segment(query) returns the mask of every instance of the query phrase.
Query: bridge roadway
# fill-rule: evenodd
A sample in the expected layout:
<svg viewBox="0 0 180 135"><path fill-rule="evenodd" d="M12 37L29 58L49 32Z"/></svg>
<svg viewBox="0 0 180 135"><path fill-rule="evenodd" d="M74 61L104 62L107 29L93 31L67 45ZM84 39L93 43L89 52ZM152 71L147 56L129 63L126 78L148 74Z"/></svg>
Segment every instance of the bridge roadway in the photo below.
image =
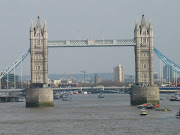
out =
<svg viewBox="0 0 180 135"><path fill-rule="evenodd" d="M53 88L54 91L80 91L78 90L82 91L101 90L109 92L121 92L126 91L124 92L129 92L129 91L131 87L68 87L64 88ZM9 92L13 93L20 92L25 92L25 89L0 89L0 93L3 92ZM169 93L180 92L180 89L160 89L160 91L159 89L160 93Z"/></svg>
<svg viewBox="0 0 180 135"><path fill-rule="evenodd" d="M64 88L53 88L54 91L80 91L78 90L82 91L93 90L91 91L96 90L100 90L112 92L121 91L129 91L130 87L68 87ZM25 89L0 89L0 92L25 92Z"/></svg>

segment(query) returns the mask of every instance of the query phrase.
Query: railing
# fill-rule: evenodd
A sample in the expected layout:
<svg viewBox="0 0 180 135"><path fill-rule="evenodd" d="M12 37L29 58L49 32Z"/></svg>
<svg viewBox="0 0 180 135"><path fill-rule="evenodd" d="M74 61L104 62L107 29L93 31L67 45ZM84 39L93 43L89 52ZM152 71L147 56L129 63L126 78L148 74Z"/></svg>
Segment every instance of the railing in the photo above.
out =
<svg viewBox="0 0 180 135"><path fill-rule="evenodd" d="M129 92L131 87L70 87L68 88L53 88L54 91L71 91L75 90L73 91L79 90L83 90L81 91L88 90L99 90L110 91L114 91L112 92L117 91L117 92L120 91L125 90L127 92L128 90ZM25 89L0 89L0 94L1 92L5 92L9 93L8 92L12 93L15 92L13 93L20 92L25 92ZM169 88L171 89L165 89L167 90L160 89L159 92L162 93L160 92L169 93L180 92L180 90L178 89L173 89Z"/></svg>
<svg viewBox="0 0 180 135"><path fill-rule="evenodd" d="M65 88L53 88L54 91L64 91L68 90L66 91L77 90L91 90L89 89L96 90L126 90L131 88L129 87L67 87ZM25 91L25 89L0 89L0 92L21 92Z"/></svg>

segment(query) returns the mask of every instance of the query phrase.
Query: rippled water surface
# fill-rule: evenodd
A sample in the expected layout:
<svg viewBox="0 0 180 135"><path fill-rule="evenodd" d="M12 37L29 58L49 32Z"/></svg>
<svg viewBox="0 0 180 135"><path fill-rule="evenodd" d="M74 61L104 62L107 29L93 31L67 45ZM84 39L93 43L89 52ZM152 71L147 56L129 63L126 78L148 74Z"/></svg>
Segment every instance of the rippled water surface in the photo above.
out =
<svg viewBox="0 0 180 135"><path fill-rule="evenodd" d="M161 100L160 102L161 108L167 107L172 110L168 112L163 112L152 110L148 110L149 116L139 116L140 110L135 106L130 106L130 95L126 94L105 94L105 98L100 99L97 94L79 95L72 95L72 101L54 100L55 105L54 107L42 108L25 108L25 102L7 103L0 103L0 134L11 135L180 135L180 129L179 127L180 123L180 119L175 118L175 115L179 109L180 105L180 101L169 101L168 98L173 94L160 94Z"/></svg>

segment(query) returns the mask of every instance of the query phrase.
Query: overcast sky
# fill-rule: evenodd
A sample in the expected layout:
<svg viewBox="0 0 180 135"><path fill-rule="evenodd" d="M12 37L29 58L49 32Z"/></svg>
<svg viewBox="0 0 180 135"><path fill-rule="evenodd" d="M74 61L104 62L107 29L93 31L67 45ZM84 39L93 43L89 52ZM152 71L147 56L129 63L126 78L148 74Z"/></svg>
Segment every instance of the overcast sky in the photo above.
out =
<svg viewBox="0 0 180 135"><path fill-rule="evenodd" d="M1 19L0 24L0 63L0 70L2 70L11 64L30 48L29 36L29 32L31 21L32 19L36 25L38 9L42 26L45 19L47 22L49 40L72 40L87 39L91 37L98 39L134 39L134 29L136 18L138 18L140 24L143 8L145 14L146 22L151 18L154 30L154 46L166 56L177 64L180 65L180 20L180 7L179 9L180 1L178 0L0 0L0 15ZM135 70L135 65L134 47L109 47L107 48L49 48L49 74L56 73L81 73L79 72L85 69L87 73L113 72L113 67L119 64L124 65L125 74L134 74ZM27 57L23 65L23 74L30 74L30 58ZM154 72L159 71L159 59L154 55Z"/></svg>

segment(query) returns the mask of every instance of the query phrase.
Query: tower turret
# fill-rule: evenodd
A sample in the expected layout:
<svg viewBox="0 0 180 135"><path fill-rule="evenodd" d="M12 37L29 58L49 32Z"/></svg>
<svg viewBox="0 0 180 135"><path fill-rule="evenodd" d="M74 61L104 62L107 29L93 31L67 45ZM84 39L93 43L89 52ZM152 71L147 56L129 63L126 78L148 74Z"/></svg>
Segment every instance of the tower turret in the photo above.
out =
<svg viewBox="0 0 180 135"><path fill-rule="evenodd" d="M149 28L148 26L149 32L149 36L152 37L153 37L153 28L151 20L149 18Z"/></svg>
<svg viewBox="0 0 180 135"><path fill-rule="evenodd" d="M43 37L46 38L48 37L48 35L46 23L46 21L44 21L43 34L44 32Z"/></svg>
<svg viewBox="0 0 180 135"><path fill-rule="evenodd" d="M30 32L34 31L33 21L31 21L30 31L32 31Z"/></svg>
<svg viewBox="0 0 180 135"><path fill-rule="evenodd" d="M33 21L31 21L30 32L30 38L32 39L34 36L34 30Z"/></svg>
<svg viewBox="0 0 180 135"><path fill-rule="evenodd" d="M134 32L134 37L138 37L140 33L140 27L139 29L138 19L136 19L136 22Z"/></svg>

